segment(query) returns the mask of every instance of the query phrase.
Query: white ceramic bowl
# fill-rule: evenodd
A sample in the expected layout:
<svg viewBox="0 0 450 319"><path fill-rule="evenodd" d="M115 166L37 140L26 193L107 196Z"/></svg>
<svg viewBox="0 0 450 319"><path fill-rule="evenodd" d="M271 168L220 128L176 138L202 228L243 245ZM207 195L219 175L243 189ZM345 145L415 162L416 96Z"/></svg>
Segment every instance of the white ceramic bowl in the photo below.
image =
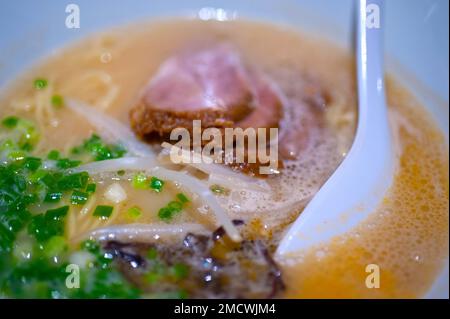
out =
<svg viewBox="0 0 450 319"><path fill-rule="evenodd" d="M80 7L80 29L69 29L65 27L66 5L70 2L62 1L42 0L36 1L16 0L14 1L2 1L0 5L0 87L4 85L17 74L57 48L97 30L138 20L160 17L195 15L202 11L202 17L207 18L212 11L204 8L215 8L219 19L226 15L270 21L302 29L347 47L352 44L353 0L271 0L245 1L233 0L201 1L136 0L126 2L118 0L73 0ZM449 6L448 0L397 0L386 2L386 49L388 70L393 73L405 83L428 108L445 134L448 142L449 112L448 102L449 96L449 22L448 14ZM449 275L448 264L425 297L431 298L449 298Z"/></svg>

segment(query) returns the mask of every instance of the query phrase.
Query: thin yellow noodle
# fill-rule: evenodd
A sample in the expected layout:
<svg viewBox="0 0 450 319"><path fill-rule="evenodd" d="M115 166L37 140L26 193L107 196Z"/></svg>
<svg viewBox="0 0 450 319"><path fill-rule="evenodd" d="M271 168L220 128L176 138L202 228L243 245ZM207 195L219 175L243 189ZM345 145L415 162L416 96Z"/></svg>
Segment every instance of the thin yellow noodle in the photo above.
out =
<svg viewBox="0 0 450 319"><path fill-rule="evenodd" d="M53 107L51 103L51 99L53 95L54 90L52 80L49 80L47 87L41 90L36 91L31 98L22 99L14 100L11 103L12 108L16 110L21 111L25 110L33 113L38 128L40 132L45 132L46 127L49 123L53 124L57 121ZM43 149L43 144L42 137L36 146L35 151L37 153Z"/></svg>
<svg viewBox="0 0 450 319"><path fill-rule="evenodd" d="M93 195L92 196L80 211L77 217L77 223L81 223L84 219L84 222L80 227L79 226L75 235L83 232L87 229L90 229L90 223L92 223L92 217L88 214L92 209L96 201L96 197L97 196ZM77 236L73 236L72 238L76 237Z"/></svg>
<svg viewBox="0 0 450 319"><path fill-rule="evenodd" d="M57 120L55 114L53 107L53 106L51 103L51 102L42 102L46 104L44 104L45 110L46 111L48 116L46 117L49 119L49 123L52 125L54 125ZM49 97L47 98L51 101L51 97Z"/></svg>
<svg viewBox="0 0 450 319"><path fill-rule="evenodd" d="M107 219L99 218L97 219L93 225L92 224L89 230L93 230L97 228L103 223L102 227L103 226L109 225L112 221L114 219L115 219L118 214L117 212L116 214L117 209L117 206L118 205L114 206L112 215L108 218Z"/></svg>
<svg viewBox="0 0 450 319"><path fill-rule="evenodd" d="M112 83L108 85L110 86L110 87L107 92L106 95L99 99L99 101L95 104L98 105L100 109L105 110L110 106L118 94L119 93L119 89L118 86Z"/></svg>
<svg viewBox="0 0 450 319"><path fill-rule="evenodd" d="M72 211L69 215L68 230L68 238L72 238L75 231L75 226L76 228L75 221L75 215Z"/></svg>
<svg viewBox="0 0 450 319"><path fill-rule="evenodd" d="M99 70L88 70L80 76L70 81L66 81L64 86L60 89L62 94L65 96L76 97L92 104L102 110L106 110L110 106L117 96L119 92L118 86L114 84L111 76L107 72ZM103 87L104 94L99 94L102 90L99 85Z"/></svg>
<svg viewBox="0 0 450 319"><path fill-rule="evenodd" d="M104 227L110 224L116 219L119 214L118 209L118 205L116 204L113 209L113 213L112 214L109 218L105 219L99 218L95 220L95 222L87 229L90 231L97 229L100 226Z"/></svg>
<svg viewBox="0 0 450 319"><path fill-rule="evenodd" d="M120 214L119 207L121 205L117 204L116 204L113 209L113 212L111 217L106 220L106 224L105 222L104 226L107 226L114 222Z"/></svg>
<svg viewBox="0 0 450 319"><path fill-rule="evenodd" d="M43 128L46 124L50 123L55 120L55 115L51 101L52 96L54 91L53 88L52 80L50 80L46 88L42 90L37 91L34 96L35 101L36 109L40 111L43 116L43 120L41 123L41 128ZM49 121L45 121L46 118Z"/></svg>
<svg viewBox="0 0 450 319"><path fill-rule="evenodd" d="M94 223L90 225L91 226L86 229L89 231L90 231L99 227L100 225L104 220L101 218L97 218Z"/></svg>
<svg viewBox="0 0 450 319"><path fill-rule="evenodd" d="M40 127L41 131L44 127L44 116L42 108L41 109L37 103L35 98L34 104L35 116L37 120L38 127Z"/></svg>
<svg viewBox="0 0 450 319"><path fill-rule="evenodd" d="M91 197L83 207L80 211L80 212L79 216L82 217L87 215L87 214L92 208L95 203L96 199L96 195L95 194L91 196Z"/></svg>
<svg viewBox="0 0 450 319"><path fill-rule="evenodd" d="M92 230L96 229L101 226L105 226L109 224L108 223L109 218L107 219L100 218L96 218L94 223L90 225L89 226L87 229L88 231L92 231Z"/></svg>
<svg viewBox="0 0 450 319"><path fill-rule="evenodd" d="M49 86L42 91L35 93L34 98L34 103L35 115L37 119L37 124L40 132L44 132L47 125L55 120L55 116L52 107L51 103L51 99L53 88L49 83ZM42 150L44 146L44 142L42 136L35 148L35 152L38 153Z"/></svg>

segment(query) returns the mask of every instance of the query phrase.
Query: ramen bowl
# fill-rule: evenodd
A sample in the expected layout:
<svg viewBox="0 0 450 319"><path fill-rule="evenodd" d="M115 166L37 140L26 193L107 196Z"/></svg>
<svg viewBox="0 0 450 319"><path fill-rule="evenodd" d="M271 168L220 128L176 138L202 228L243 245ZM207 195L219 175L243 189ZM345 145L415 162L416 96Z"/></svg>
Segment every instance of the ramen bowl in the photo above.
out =
<svg viewBox="0 0 450 319"><path fill-rule="evenodd" d="M97 49L98 63L114 65L116 51L109 51L108 46L116 40L107 38L96 47L95 37L88 47L84 39L97 31L118 30L122 34L118 42L134 39L140 43L145 43L146 34L142 35L142 29L148 29L149 37L161 45L159 49L154 48L155 62L150 62L142 68L142 73L137 76L138 80L124 77L123 82L128 81L135 92L155 89L150 82L148 89L144 84L144 79L157 72L157 66L165 60L175 48L172 43L183 43L186 35L199 38L203 31L201 25L211 23L214 27L215 36L234 41L246 51L249 56L255 57L253 63L265 65L261 69L276 80L278 75L280 84L285 75L271 72L286 60L288 64L295 60L294 52L298 52L300 61L309 61L305 51L316 52L320 59L334 61L332 65L339 65L341 60L351 68L350 60L341 59L341 51L351 55L354 39L354 1L348 1L261 1L257 3L237 1L151 1L137 0L125 6L122 2L101 0L91 1L80 0L72 4L61 3L57 4L48 0L31 2L24 1L6 2L1 5L0 19L5 27L1 30L0 55L0 84L2 88L1 94L9 101L10 92L19 92L22 88L11 84L12 80L24 74L35 65L53 59L58 59L56 64L48 64L51 71L60 68L62 73L69 79L76 76L70 65L84 60L80 57L85 50L88 56L92 47ZM431 116L436 133L422 137L426 139L433 135L442 135L442 141L436 144L446 148L443 152L444 162L443 172L448 172L448 55L448 2L444 0L424 1L406 1L386 2L386 14L382 22L385 28L386 69L390 80L403 86L412 94L407 96L393 84L393 97L388 97L388 104L407 104L413 107L422 105ZM75 99L68 92L67 96L51 95L51 100L57 104L65 104L66 108L76 113L90 113L86 119L79 118L74 123L89 122L100 131L111 137L129 138L124 146L135 155L143 154L149 159L148 151L141 139L133 134L128 127L122 128L123 123L127 123L127 115L118 108L107 111L118 118L105 120L102 116L102 105L107 109L108 101L106 97L116 94L108 76L99 75L98 79L109 91L104 100ZM412 249L401 245L397 248L417 264L403 279L424 274L424 278L408 278L412 281L416 280L421 288L419 295L411 294L407 291L377 295L376 293L367 297L409 297L448 298L448 249L446 255L441 252L424 257ZM152 185L154 192L158 193L163 181L175 180L175 188L186 183L195 188L198 183L190 177L181 177L165 167L155 171L152 166ZM219 227L213 234L225 234L237 242L241 239L237 230L241 222L235 215L229 220L216 212ZM311 296L326 297L365 297L357 294L359 288L353 293L340 295L335 293L322 295L310 287L319 287L326 282L327 276L320 280L308 282L299 281L298 285L311 290ZM44 67L33 73L32 78L25 76L20 78L23 82L34 81L35 89L48 89L47 85L52 84L52 78L36 78L36 72L46 72ZM285 49L271 51L278 59L274 65L261 53L264 49L264 32L267 32L268 43L271 48L277 45ZM113 202L122 196L124 191L129 191L124 185L105 188L105 197L111 196ZM248 183L250 188L264 188L263 182L254 184L234 172L230 174L229 188L233 183ZM103 230L89 224L93 227L90 235L103 240L118 239ZM137 136L149 133L140 119L132 116L133 129ZM326 42L329 46L317 47L309 40L300 41L294 37L296 30L315 40ZM221 46L216 50L207 53L221 61L227 60L222 56L234 56ZM200 199L204 198L207 205L211 208L216 207L215 197L208 193L206 187L206 192L196 194ZM119 167L115 168L114 160L105 165L80 166L88 170L96 171L104 170L109 166L117 170L123 170ZM190 69L183 69L183 58L176 58L167 62L169 73L171 65L176 65L178 74ZM267 84L258 71L243 69L250 74L250 82ZM441 214L439 221L443 226L441 237L448 240L448 215ZM144 163L135 156L125 164L131 167L148 168L149 162ZM192 199L182 193L178 193L176 202L180 210L185 209L183 205ZM285 278L296 278L291 274L301 270L288 264L282 271ZM177 263L169 260L170 270L180 276L186 271L182 266L176 267ZM388 270L385 281L381 266L381 285L395 285ZM328 252L324 247L314 252L314 260L324 259ZM346 275L346 270L331 267L330 274L337 277ZM448 180L443 182L444 192L441 199L448 206ZM138 50L124 49L131 56L134 51L152 50L151 44L143 44ZM110 250L124 254L123 247L115 243L108 246ZM71 92L70 88L65 88L55 80L54 90ZM90 78L86 77L77 85L81 88L91 85ZM160 200L152 193L153 198L162 206L164 201L174 204L167 196ZM159 225L157 236L168 231L167 225ZM294 287L286 296L291 297L301 296ZM195 226L187 233L199 231L204 236L205 229ZM333 74L332 81L339 81L339 67ZM281 220L276 220L274 224L283 224L289 219L286 214ZM134 29L120 29L121 25L136 24ZM66 130L72 133L67 135L76 135L76 124ZM262 272L277 273L279 269L263 268ZM181 18L185 21L171 24L164 21ZM87 111L90 104L100 105L100 109ZM171 232L184 234L182 228L170 228ZM225 72L237 66L231 63L224 66ZM413 134L414 128L404 124L401 119L397 122L412 130L408 133ZM102 205L99 214L107 212L109 206ZM90 49L84 50L71 43L80 43ZM53 110L42 114L44 119L52 116ZM227 174L220 166L214 174ZM398 242L403 242L410 238L420 241L425 239L412 236ZM233 32L238 34L239 27L243 30L242 34L233 39ZM433 271L426 271L428 263L440 265L431 267ZM145 236L133 229L135 238ZM198 26L190 26L189 21L199 21ZM70 174L80 173L74 165ZM206 168L193 167L203 172L210 173ZM398 229L400 238L404 229L400 224ZM79 254L69 260L79 260L83 254ZM293 39L296 44L289 48L289 39ZM220 193L224 189L215 187L213 192ZM124 97L122 101L132 101L134 97ZM380 216L386 216L390 211L386 208ZM144 58L136 53L134 57L137 61ZM253 21L240 25L240 19ZM202 47L204 39L200 39L197 46ZM336 48L336 54L331 50L326 53L331 46ZM68 138L65 134L59 133L60 139ZM376 227L377 222L373 220L370 227ZM349 148L349 139L342 149ZM136 181L137 176L131 176L130 180ZM359 231L350 236L360 236ZM64 46L65 53L61 56L61 50ZM342 75L342 82L349 80ZM162 212L170 215L170 209ZM409 216L405 213L401 218L405 219ZM372 264L378 264L375 256ZM205 33L206 40L212 35ZM214 67L218 67L218 62L213 62ZM317 72L326 73L326 68ZM339 249L335 249L333 254L338 254ZM338 159L332 166L340 164ZM130 36L123 36L129 30ZM201 58L201 53L193 57ZM277 30L270 29L273 24ZM124 86L117 89L124 91ZM413 228L405 230L414 232ZM309 256L301 256L307 260ZM137 111L132 114L142 114ZM59 145L56 139L54 145ZM413 98L418 102L411 102ZM360 269L356 273L365 271ZM285 101L278 96L280 101ZM274 90L273 94L279 94ZM433 259L439 259L439 263Z"/></svg>

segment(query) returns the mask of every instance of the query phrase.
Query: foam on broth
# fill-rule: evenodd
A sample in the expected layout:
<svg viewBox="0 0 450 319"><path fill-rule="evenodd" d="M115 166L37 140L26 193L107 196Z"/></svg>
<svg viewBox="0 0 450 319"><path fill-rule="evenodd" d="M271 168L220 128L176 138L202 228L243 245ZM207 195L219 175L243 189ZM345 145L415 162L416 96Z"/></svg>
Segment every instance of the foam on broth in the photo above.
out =
<svg viewBox="0 0 450 319"><path fill-rule="evenodd" d="M407 91L392 81L387 81L387 95L394 127L400 134L400 160L393 186L380 206L369 219L350 233L334 240L330 245L314 248L304 256L300 256L301 262L293 266L287 266L286 274L293 283L287 293L288 297L323 298L410 298L419 297L427 291L448 256L449 201L448 152L445 139L434 125L429 116ZM365 284L368 274L365 267L370 264L377 264L380 269L380 289L368 289Z"/></svg>

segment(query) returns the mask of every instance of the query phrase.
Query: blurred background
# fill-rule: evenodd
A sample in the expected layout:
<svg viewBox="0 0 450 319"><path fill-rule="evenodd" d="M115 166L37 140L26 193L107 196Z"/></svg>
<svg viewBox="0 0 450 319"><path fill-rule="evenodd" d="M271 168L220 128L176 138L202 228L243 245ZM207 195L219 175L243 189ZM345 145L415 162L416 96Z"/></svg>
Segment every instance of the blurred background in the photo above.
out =
<svg viewBox="0 0 450 319"><path fill-rule="evenodd" d="M347 46L351 43L353 0L240 0L206 1L202 0L182 1L154 0L130 0L126 2L118 0L36 0L32 0L0 1L0 85L4 84L14 74L55 48L86 35L93 31L141 19L165 16L184 15L196 16L201 8L222 8L238 17L242 16L251 18L268 20L308 30ZM437 93L440 97L448 102L449 70L449 0L396 0L386 2L386 51L389 57L389 63L399 63ZM72 3L80 7L80 29L69 29L65 27L66 6Z"/></svg>

